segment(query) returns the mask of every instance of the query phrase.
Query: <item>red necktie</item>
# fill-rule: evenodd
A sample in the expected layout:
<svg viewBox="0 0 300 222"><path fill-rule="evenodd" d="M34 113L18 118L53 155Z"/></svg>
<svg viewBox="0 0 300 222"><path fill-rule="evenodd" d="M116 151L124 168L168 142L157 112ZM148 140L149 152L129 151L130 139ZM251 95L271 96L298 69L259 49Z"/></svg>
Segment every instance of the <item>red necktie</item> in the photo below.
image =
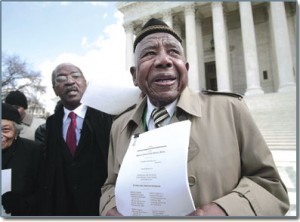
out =
<svg viewBox="0 0 300 222"><path fill-rule="evenodd" d="M69 115L69 119L70 117L71 121L69 125L66 137L66 142L70 151L71 155L74 156L76 148L76 114L74 112L70 112Z"/></svg>

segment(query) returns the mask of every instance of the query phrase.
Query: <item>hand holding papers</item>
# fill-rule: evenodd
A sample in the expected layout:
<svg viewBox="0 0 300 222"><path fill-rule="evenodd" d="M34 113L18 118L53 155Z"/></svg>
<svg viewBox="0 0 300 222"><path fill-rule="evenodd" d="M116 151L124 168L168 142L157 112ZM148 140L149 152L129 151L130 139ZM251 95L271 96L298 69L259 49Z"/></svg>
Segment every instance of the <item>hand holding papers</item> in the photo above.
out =
<svg viewBox="0 0 300 222"><path fill-rule="evenodd" d="M187 177L187 157L190 133L190 128L191 124L189 120L176 123L141 134L132 137L129 147L123 160L116 184L115 192L117 208L119 212L125 216L184 216L195 210L194 204L190 192Z"/></svg>

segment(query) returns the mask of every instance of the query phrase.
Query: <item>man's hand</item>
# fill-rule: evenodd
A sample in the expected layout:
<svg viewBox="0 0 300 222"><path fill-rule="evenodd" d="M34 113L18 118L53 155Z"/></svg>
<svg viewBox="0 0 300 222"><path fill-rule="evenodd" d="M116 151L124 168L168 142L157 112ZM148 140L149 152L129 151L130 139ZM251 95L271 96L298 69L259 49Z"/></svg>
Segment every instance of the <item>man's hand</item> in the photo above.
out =
<svg viewBox="0 0 300 222"><path fill-rule="evenodd" d="M123 216L123 215L119 213L116 207L113 208L109 210L108 211L106 215L107 216Z"/></svg>
<svg viewBox="0 0 300 222"><path fill-rule="evenodd" d="M215 203L212 203L205 205L199 208L198 208L190 214L187 216L227 216L224 210L216 204Z"/></svg>

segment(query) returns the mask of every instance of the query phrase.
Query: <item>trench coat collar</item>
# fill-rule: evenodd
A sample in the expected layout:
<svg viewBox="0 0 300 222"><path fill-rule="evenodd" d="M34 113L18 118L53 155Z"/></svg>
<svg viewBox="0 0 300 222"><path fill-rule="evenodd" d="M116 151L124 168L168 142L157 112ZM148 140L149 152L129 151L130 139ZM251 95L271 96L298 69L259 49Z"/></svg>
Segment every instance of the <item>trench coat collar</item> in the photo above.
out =
<svg viewBox="0 0 300 222"><path fill-rule="evenodd" d="M187 113L194 116L199 117L201 117L201 102L200 98L199 93L194 92L190 89L187 87L186 87L181 94L181 95L177 104L177 107L181 108L183 110Z"/></svg>
<svg viewBox="0 0 300 222"><path fill-rule="evenodd" d="M176 106L184 111L189 114L197 117L201 117L201 101L198 93L196 93L191 90L187 87L183 90L183 91L180 97ZM142 118L145 108L147 104L147 97L145 96L139 100L131 112L131 113L128 119L122 127L122 131L131 123L129 122L134 122L137 126L141 126L142 124Z"/></svg>

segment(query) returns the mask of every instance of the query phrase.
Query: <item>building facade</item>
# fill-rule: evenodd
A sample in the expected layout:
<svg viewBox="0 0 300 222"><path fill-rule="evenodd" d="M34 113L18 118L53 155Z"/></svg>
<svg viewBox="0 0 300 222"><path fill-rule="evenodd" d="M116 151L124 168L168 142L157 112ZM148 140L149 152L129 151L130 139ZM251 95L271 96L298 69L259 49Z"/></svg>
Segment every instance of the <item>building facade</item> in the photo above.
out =
<svg viewBox="0 0 300 222"><path fill-rule="evenodd" d="M296 87L296 73L297 21L297 2L248 2L244 1L238 2L162 2L117 2L117 7L124 15L124 27L126 35L126 66L128 71L133 62L133 44L135 36L140 32L143 25L152 17L163 20L183 38L183 47L186 53L186 58L190 65L189 78L189 87L197 91L205 89L234 92L246 95L254 95L275 92L295 91Z"/></svg>

